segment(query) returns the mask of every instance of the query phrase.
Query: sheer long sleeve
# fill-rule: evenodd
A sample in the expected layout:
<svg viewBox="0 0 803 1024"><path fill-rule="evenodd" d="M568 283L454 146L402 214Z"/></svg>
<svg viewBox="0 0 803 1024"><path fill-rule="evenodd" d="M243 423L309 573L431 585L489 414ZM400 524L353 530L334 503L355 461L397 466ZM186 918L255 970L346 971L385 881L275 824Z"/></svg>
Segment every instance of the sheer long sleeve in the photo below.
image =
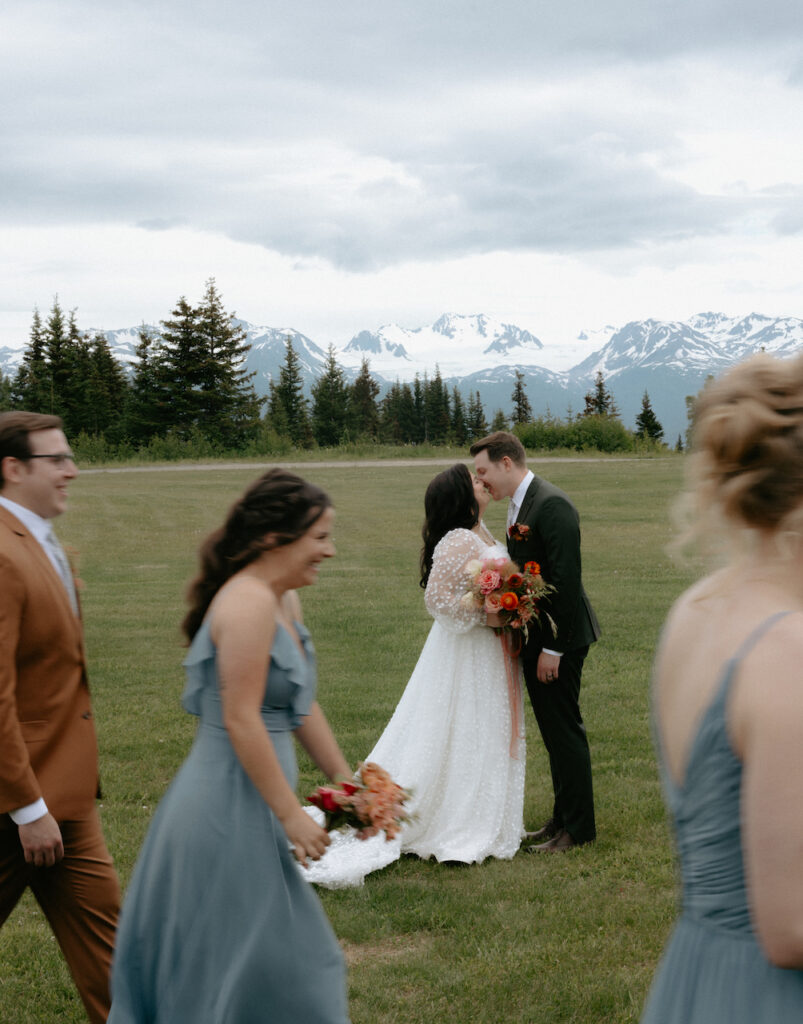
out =
<svg viewBox="0 0 803 1024"><path fill-rule="evenodd" d="M465 529L456 529L445 535L438 543L434 551L432 568L425 591L425 602L427 609L436 621L453 632L462 633L476 626L485 624L485 614L482 609L464 606L461 600L469 589L469 581L465 571L466 563L481 556L475 534Z"/></svg>

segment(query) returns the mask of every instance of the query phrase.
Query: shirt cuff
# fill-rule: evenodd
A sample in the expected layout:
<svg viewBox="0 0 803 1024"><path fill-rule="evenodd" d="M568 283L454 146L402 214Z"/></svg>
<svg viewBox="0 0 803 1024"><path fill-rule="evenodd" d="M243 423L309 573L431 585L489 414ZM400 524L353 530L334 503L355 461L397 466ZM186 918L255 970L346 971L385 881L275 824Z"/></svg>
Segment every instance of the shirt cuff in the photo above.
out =
<svg viewBox="0 0 803 1024"><path fill-rule="evenodd" d="M559 657L562 657L563 652L559 652L545 648L542 648L543 653Z"/></svg>
<svg viewBox="0 0 803 1024"><path fill-rule="evenodd" d="M43 798L40 798L33 803L13 811L9 812L12 820L16 825L26 825L31 823L46 815L49 811Z"/></svg>

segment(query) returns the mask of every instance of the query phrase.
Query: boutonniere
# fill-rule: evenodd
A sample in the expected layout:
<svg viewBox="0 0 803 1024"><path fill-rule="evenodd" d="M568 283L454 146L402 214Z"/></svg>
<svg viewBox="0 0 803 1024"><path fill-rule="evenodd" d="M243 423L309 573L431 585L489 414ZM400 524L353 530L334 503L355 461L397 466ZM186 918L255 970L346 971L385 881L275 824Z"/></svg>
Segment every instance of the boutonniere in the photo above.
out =
<svg viewBox="0 0 803 1024"><path fill-rule="evenodd" d="M530 527L527 525L522 523L516 522L509 527L508 532L508 537L515 541L521 542L526 541L530 531Z"/></svg>

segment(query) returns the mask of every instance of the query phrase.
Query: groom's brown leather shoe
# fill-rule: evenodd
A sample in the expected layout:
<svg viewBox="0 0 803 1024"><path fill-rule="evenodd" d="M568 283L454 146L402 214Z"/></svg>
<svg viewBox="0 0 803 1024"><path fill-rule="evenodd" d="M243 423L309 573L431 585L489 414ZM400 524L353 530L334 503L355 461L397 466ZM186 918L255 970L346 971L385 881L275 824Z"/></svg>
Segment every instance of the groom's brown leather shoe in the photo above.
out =
<svg viewBox="0 0 803 1024"><path fill-rule="evenodd" d="M558 833L545 843L529 846L526 848L528 853L551 853L564 852L579 845L565 829L561 829Z"/></svg>
<svg viewBox="0 0 803 1024"><path fill-rule="evenodd" d="M553 818L550 818L544 825L535 831L529 831L525 833L522 844L542 843L556 836L561 830L556 824Z"/></svg>

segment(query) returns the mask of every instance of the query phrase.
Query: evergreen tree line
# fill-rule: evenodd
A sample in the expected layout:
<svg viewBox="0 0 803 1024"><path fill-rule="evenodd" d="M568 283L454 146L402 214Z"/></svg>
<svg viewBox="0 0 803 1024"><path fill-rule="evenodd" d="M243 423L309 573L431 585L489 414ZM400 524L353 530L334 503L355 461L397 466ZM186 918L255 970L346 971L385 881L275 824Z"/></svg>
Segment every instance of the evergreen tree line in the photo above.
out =
<svg viewBox="0 0 803 1024"><path fill-rule="evenodd" d="M62 416L68 435L101 438L110 446L126 444L136 448L170 435L181 441L200 436L216 442L224 448L236 448L248 440L259 426L261 402L254 391L250 375L242 369L242 360L248 348L243 330L225 310L213 279L208 280L202 302L194 307L182 296L157 338L140 329L136 364L130 377L111 351L104 334L87 335L79 330L74 310L66 317L57 298L46 321L34 310L30 339L17 373L8 386L9 406Z"/></svg>
<svg viewBox="0 0 803 1024"><path fill-rule="evenodd" d="M46 321L34 310L29 342L14 378L0 378L0 408L21 408L60 415L78 450L88 457L151 451L157 457L218 452L273 453L291 446L329 448L351 443L420 444L465 446L494 429L514 429L528 448L618 451L662 443L663 432L645 392L635 431L626 430L600 371L580 413L560 419L549 414L534 418L522 372L516 371L509 416L499 409L488 422L478 390L465 398L457 387L447 388L436 365L433 377L417 375L411 383L394 383L382 398L366 359L350 384L330 345L323 373L312 386L312 398L306 398L301 364L289 337L279 374L265 399L258 398L243 361L249 348L244 330L225 309L213 278L209 280L200 304L193 306L182 296L156 336L140 329L136 363L130 376L113 355L104 335L80 332L74 311L66 315L56 299Z"/></svg>

